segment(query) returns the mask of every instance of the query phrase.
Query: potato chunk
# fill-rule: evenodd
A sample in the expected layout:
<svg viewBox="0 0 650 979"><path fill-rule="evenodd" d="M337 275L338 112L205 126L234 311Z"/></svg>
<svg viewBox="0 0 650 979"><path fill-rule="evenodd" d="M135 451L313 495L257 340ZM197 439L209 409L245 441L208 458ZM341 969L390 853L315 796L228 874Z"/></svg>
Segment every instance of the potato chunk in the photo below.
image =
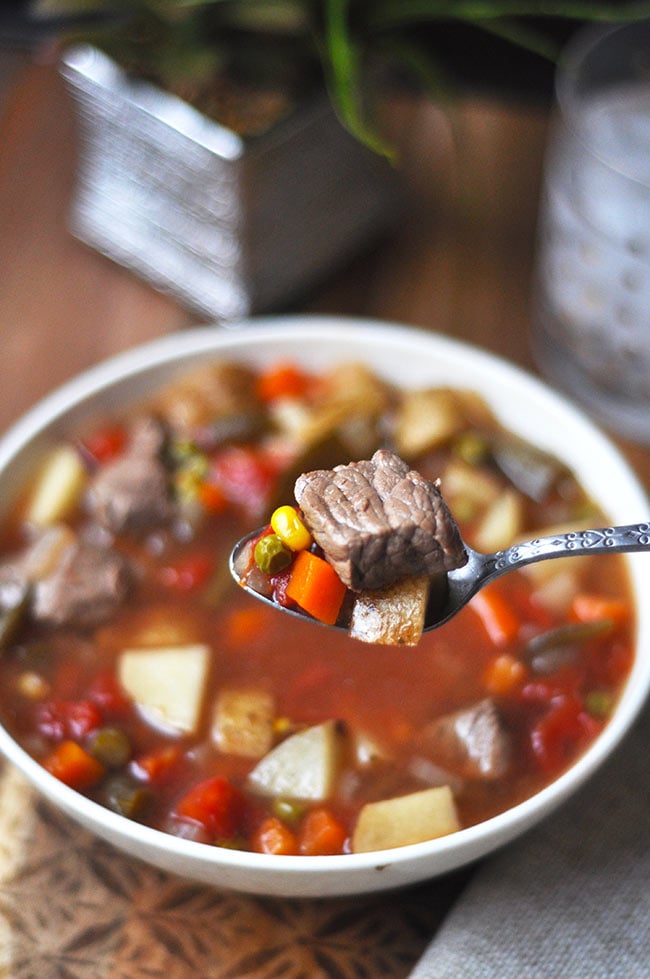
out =
<svg viewBox="0 0 650 979"><path fill-rule="evenodd" d="M517 491L506 489L499 496L485 511L474 533L473 544L479 550L488 553L509 547L522 532L524 513L523 497Z"/></svg>
<svg viewBox="0 0 650 979"><path fill-rule="evenodd" d="M66 518L78 503L87 482L87 472L78 454L72 446L62 445L53 450L48 456L37 478L35 489L30 500L25 517L27 522L43 528L48 527Z"/></svg>
<svg viewBox="0 0 650 979"><path fill-rule="evenodd" d="M430 585L429 577L421 576L403 580L374 591L361 592L356 597L353 606L349 633L352 638L368 643L394 645L417 645L421 637L424 624Z"/></svg>
<svg viewBox="0 0 650 979"><path fill-rule="evenodd" d="M406 458L412 458L445 442L464 428L465 418L457 394L448 389L426 389L406 392L402 398L396 418L395 440L398 452Z"/></svg>
<svg viewBox="0 0 650 979"><path fill-rule="evenodd" d="M344 732L343 724L334 720L330 720L321 724L304 729L289 737L274 748L260 761L250 774L249 779L253 787L263 795L305 800L320 801L327 799L332 793L338 773Z"/></svg>
<svg viewBox="0 0 650 979"><path fill-rule="evenodd" d="M222 752L252 759L260 759L270 751L273 741L273 724L275 713L275 704L273 696L263 689L225 689L220 692L215 706L211 734L214 743Z"/></svg>
<svg viewBox="0 0 650 979"><path fill-rule="evenodd" d="M461 828L451 790L448 786L438 786L403 796L366 804L361 811L352 838L352 852L367 852L404 846L450 834Z"/></svg>
<svg viewBox="0 0 650 979"><path fill-rule="evenodd" d="M153 725L173 733L184 734L196 733L199 724L209 666L210 650L205 644L183 646L127 649L121 653L118 668L118 678L123 687L136 703L144 718Z"/></svg>

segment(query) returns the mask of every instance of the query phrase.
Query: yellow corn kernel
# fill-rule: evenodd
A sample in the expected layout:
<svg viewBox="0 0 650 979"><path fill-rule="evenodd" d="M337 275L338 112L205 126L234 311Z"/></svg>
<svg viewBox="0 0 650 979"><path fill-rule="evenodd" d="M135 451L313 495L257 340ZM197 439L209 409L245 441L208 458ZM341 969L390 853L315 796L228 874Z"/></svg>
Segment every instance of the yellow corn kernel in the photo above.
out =
<svg viewBox="0 0 650 979"><path fill-rule="evenodd" d="M31 671L27 671L19 675L17 682L17 689L20 694L25 697L32 700L41 700L48 696L50 691L49 683L38 673Z"/></svg>
<svg viewBox="0 0 650 979"><path fill-rule="evenodd" d="M312 537L294 506L286 505L276 509L271 516L271 525L274 532L291 550L296 551L304 550L312 545Z"/></svg>

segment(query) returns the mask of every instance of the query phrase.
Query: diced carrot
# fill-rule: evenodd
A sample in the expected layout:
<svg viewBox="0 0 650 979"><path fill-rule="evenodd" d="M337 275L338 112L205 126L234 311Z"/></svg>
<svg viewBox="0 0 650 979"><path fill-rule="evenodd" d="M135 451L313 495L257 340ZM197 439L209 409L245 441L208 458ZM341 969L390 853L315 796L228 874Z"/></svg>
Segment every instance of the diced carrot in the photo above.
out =
<svg viewBox="0 0 650 979"><path fill-rule="evenodd" d="M199 484L197 493L199 501L205 510L213 514L223 512L227 505L227 501L225 496L221 489L210 482L205 481Z"/></svg>
<svg viewBox="0 0 650 979"><path fill-rule="evenodd" d="M300 832L300 854L313 856L337 854L341 853L347 836L347 830L327 807L320 807L310 811L306 816Z"/></svg>
<svg viewBox="0 0 650 979"><path fill-rule="evenodd" d="M623 599L595 593L580 593L574 597L571 608L571 614L581 622L594 622L608 619L616 625L621 625L629 620L631 610L628 602Z"/></svg>
<svg viewBox="0 0 650 979"><path fill-rule="evenodd" d="M103 765L74 741L67 740L60 743L43 761L43 767L62 782L75 789L83 789L99 782L105 773L105 769Z"/></svg>
<svg viewBox="0 0 650 979"><path fill-rule="evenodd" d="M252 842L252 849L257 852L276 855L296 855L298 851L298 844L294 834L278 817L272 816L262 822L253 835Z"/></svg>
<svg viewBox="0 0 650 979"><path fill-rule="evenodd" d="M347 589L334 570L327 562L309 551L301 551L297 555L291 567L291 573L286 592L287 596L294 601L303 609L315 618L332 626L336 621Z"/></svg>
<svg viewBox="0 0 650 979"><path fill-rule="evenodd" d="M311 384L311 380L308 374L291 362L278 364L259 376L256 387L256 392L261 401L268 402L284 397L304 397Z"/></svg>
<svg viewBox="0 0 650 979"><path fill-rule="evenodd" d="M177 745L169 745L160 749L149 752L134 759L131 764L134 774L138 777L150 782L157 782L163 780L172 770L182 756L182 749Z"/></svg>
<svg viewBox="0 0 650 979"><path fill-rule="evenodd" d="M483 677L484 685L487 692L496 696L505 696L517 689L527 676L526 666L517 658L507 653L502 653L490 661Z"/></svg>
<svg viewBox="0 0 650 979"><path fill-rule="evenodd" d="M266 632L269 619L266 608L259 604L253 607L237 609L229 614L227 626L227 640L236 647L242 646L260 637Z"/></svg>
<svg viewBox="0 0 650 979"><path fill-rule="evenodd" d="M499 648L515 640L518 634L520 626L519 618L509 602L501 591L492 586L485 588L471 599L469 605L479 617L492 643Z"/></svg>

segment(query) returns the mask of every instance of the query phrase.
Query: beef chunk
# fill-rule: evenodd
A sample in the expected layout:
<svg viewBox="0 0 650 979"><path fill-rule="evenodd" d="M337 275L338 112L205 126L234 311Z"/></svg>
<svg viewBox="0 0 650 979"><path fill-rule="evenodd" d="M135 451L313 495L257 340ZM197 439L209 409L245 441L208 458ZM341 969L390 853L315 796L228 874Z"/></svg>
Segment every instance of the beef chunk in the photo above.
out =
<svg viewBox="0 0 650 979"><path fill-rule="evenodd" d="M174 507L168 473L163 460L165 433L163 426L154 418L142 418L134 424L127 450L123 456L107 464L97 472L90 485L88 497L91 511L98 521L113 533L130 532L142 532L167 523L173 517Z"/></svg>
<svg viewBox="0 0 650 979"><path fill-rule="evenodd" d="M423 733L423 745L436 763L465 778L488 780L497 779L503 776L509 767L511 755L511 742L494 702L488 697L472 706L438 718L426 727Z"/></svg>
<svg viewBox="0 0 650 979"><path fill-rule="evenodd" d="M356 591L378 589L406 577L438 574L463 565L467 558L458 529L436 485L410 469L404 461L388 450L377 450L372 459L303 474L296 482L294 493L314 538L341 579L349 587Z"/></svg>
<svg viewBox="0 0 650 979"><path fill-rule="evenodd" d="M66 551L56 568L51 574L36 583L34 587L31 614L35 620L54 626L69 625L84 628L96 625L108 619L113 611L127 596L133 579L132 570L126 559L117 553L89 543L80 542Z"/></svg>
<svg viewBox="0 0 650 979"><path fill-rule="evenodd" d="M264 410L257 395L257 373L246 366L226 361L219 361L194 367L168 384L151 405L155 413L166 420L173 430L187 437L195 438L206 425L218 439L236 437L244 440L257 432L263 420Z"/></svg>

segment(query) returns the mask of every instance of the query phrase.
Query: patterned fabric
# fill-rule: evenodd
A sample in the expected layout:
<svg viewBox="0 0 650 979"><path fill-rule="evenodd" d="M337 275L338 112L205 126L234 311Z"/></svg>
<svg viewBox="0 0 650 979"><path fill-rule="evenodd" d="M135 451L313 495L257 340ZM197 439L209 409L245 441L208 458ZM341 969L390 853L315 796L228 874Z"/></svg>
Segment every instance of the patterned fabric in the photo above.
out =
<svg viewBox="0 0 650 979"><path fill-rule="evenodd" d="M407 976L467 876L460 874L393 894L319 901L259 898L224 892L164 873L122 854L37 798L13 767L5 766L0 781L0 978L5 979L171 979L278 979L396 979Z"/></svg>
<svg viewBox="0 0 650 979"><path fill-rule="evenodd" d="M650 711L646 714L606 767L554 817L486 863L471 882L413 972L412 979L557 979L648 979L650 972L650 768L647 757L650 738Z"/></svg>

